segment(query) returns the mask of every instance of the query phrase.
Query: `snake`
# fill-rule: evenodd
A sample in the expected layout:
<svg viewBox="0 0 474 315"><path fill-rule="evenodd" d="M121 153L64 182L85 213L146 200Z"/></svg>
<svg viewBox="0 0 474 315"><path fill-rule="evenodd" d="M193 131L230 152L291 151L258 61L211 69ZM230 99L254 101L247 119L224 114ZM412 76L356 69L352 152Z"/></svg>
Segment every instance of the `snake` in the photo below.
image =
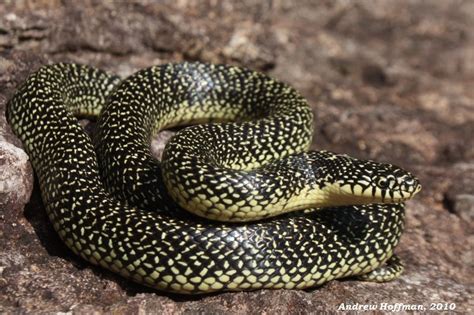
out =
<svg viewBox="0 0 474 315"><path fill-rule="evenodd" d="M366 281L386 282L400 277L404 266L394 252L404 229L405 201L413 197L422 187L414 175L392 164L373 162L327 151L308 151L312 141L313 112L305 98L293 88L262 73L237 66L190 62L179 62L159 65L141 70L124 79L90 66L66 63L46 65L31 74L7 102L6 116L12 130L22 142L38 178L42 200L50 222L62 241L78 256L133 281L162 291L186 294L263 289L304 289L319 286L334 279L352 277ZM167 144L160 162L150 153L151 138L162 129L181 128ZM97 130L92 139L78 122L77 116L97 119Z"/></svg>

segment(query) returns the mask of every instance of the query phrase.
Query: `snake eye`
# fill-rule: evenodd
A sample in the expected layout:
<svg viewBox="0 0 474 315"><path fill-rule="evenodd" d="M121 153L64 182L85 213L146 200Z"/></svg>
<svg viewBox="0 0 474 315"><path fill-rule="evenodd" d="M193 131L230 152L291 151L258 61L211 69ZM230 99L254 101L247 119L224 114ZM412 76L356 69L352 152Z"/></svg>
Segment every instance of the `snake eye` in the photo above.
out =
<svg viewBox="0 0 474 315"><path fill-rule="evenodd" d="M380 188L385 189L389 187L389 181L387 179L383 178L382 178L380 179L379 179L377 184Z"/></svg>
<svg viewBox="0 0 474 315"><path fill-rule="evenodd" d="M397 182L395 176L391 175L389 175L386 177L380 178L377 183L378 186L382 189L393 189L396 185Z"/></svg>

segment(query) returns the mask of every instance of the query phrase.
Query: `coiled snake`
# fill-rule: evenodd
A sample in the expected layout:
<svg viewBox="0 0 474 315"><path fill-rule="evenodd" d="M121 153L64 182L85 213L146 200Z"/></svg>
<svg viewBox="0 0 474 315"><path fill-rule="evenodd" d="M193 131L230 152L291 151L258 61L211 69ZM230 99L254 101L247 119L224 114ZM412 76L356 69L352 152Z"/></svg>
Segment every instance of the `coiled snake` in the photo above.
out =
<svg viewBox="0 0 474 315"><path fill-rule="evenodd" d="M312 113L305 99L295 90L260 73L232 66L184 62L157 66L140 71L121 82L117 77L87 66L64 64L44 66L26 80L7 104L7 118L14 132L22 141L38 177L43 201L48 215L59 236L70 249L85 259L135 281L162 290L183 293L197 293L264 288L308 288L336 278L356 276L366 280L385 281L393 279L401 273L403 267L393 253L404 227L404 200L411 198L421 187L413 175L393 165L361 160L325 151L306 152L311 142L312 128ZM160 129L198 123L205 123L180 130L166 146L161 164L152 157L149 147L150 137ZM98 116L102 109L94 146L73 115ZM255 222L220 222L208 220L201 217L224 221L259 221Z"/></svg>

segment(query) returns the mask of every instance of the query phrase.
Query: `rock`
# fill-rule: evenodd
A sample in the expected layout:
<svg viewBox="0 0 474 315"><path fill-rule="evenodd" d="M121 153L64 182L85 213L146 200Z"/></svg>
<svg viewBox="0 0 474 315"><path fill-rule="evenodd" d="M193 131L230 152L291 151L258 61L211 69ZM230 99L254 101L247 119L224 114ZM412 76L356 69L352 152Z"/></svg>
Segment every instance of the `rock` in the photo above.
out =
<svg viewBox="0 0 474 315"><path fill-rule="evenodd" d="M474 195L466 194L458 194L460 195L456 195L452 209L453 213L457 214L458 215L464 220L467 222L472 222L474 219Z"/></svg>
<svg viewBox="0 0 474 315"><path fill-rule="evenodd" d="M0 216L3 217L6 215L21 211L29 199L33 188L33 171L27 155L23 150L12 143L17 141L8 140L8 138L12 139L11 135L5 137L5 132L8 128L5 116L2 114L0 117L0 209L5 210L0 212ZM5 100L1 99L0 108L4 107ZM7 208L10 212L5 214Z"/></svg>
<svg viewBox="0 0 474 315"><path fill-rule="evenodd" d="M29 199L32 191L33 183L33 172L28 160L28 157L24 151L7 141L2 137L0 137L0 208L5 209L11 207L18 210L21 210Z"/></svg>
<svg viewBox="0 0 474 315"><path fill-rule="evenodd" d="M0 4L0 33L0 313L7 313L232 313L306 313L335 312L342 306L375 305L380 312L383 303L422 306L429 311L431 303L454 303L456 312L473 313L473 258L474 118L472 83L474 44L473 35L474 7L470 2L405 0L392 2L304 1L156 1L146 0L130 2L56 1L7 1ZM195 60L236 64L262 70L300 90L312 105L315 115L314 149L325 149L398 164L418 175L423 185L422 193L407 205L406 231L397 250L407 269L400 279L382 285L352 280L334 281L319 288L305 291L281 290L215 294L197 297L166 294L137 285L83 261L70 252L59 239L48 220L25 153L7 125L4 115L6 101L31 71L48 62L70 61L89 64L125 76L140 68L155 64L182 60ZM159 158L164 143L174 133L166 131L153 139L152 153ZM84 122L86 129L92 132L95 125Z"/></svg>
<svg viewBox="0 0 474 315"><path fill-rule="evenodd" d="M444 196L443 202L448 211L458 216L466 222L472 225L474 221L474 163L456 163L453 168L453 180Z"/></svg>

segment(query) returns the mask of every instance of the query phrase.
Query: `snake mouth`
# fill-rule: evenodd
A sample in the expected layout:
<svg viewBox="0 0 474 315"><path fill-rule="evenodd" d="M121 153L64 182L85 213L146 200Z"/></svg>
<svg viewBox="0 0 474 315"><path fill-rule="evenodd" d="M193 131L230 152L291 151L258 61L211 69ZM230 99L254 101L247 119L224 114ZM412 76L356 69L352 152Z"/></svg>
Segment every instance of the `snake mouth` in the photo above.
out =
<svg viewBox="0 0 474 315"><path fill-rule="evenodd" d="M406 189L382 189L378 187L374 186L364 186L357 184L344 184L340 186L340 191L342 196L344 196L344 199L351 199L355 202L360 203L397 203L405 201L410 199L421 190L421 185L417 184L416 186L404 187Z"/></svg>

